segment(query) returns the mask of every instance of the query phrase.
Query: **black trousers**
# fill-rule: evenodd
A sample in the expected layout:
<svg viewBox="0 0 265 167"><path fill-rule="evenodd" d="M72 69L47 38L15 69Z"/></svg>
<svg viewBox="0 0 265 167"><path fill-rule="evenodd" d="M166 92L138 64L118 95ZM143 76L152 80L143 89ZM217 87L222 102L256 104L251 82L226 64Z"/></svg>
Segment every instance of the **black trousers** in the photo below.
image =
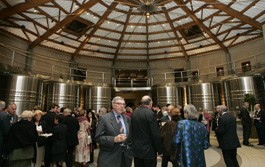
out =
<svg viewBox="0 0 265 167"><path fill-rule="evenodd" d="M259 144L265 144L265 128L261 127L256 127L257 132L259 140Z"/></svg>
<svg viewBox="0 0 265 167"><path fill-rule="evenodd" d="M239 167L239 165L236 157L237 153L237 149L233 149L225 150L222 149L222 152L226 166L229 167Z"/></svg>
<svg viewBox="0 0 265 167"><path fill-rule="evenodd" d="M173 162L170 158L170 155L164 155L163 153L162 159L162 163L161 167L168 167L168 162L171 162L173 166L174 167L179 167L178 160L177 159L174 161Z"/></svg>
<svg viewBox="0 0 265 167"><path fill-rule="evenodd" d="M67 156L66 163L67 167L73 167L73 155L75 148L75 146L68 146L67 149L67 154L66 158Z"/></svg>
<svg viewBox="0 0 265 167"><path fill-rule="evenodd" d="M243 144L247 145L248 143L249 145L249 140L251 129L251 125L243 125Z"/></svg>
<svg viewBox="0 0 265 167"><path fill-rule="evenodd" d="M156 158L154 159L142 159L135 157L134 158L134 163L135 167L156 167L157 163L157 159Z"/></svg>
<svg viewBox="0 0 265 167"><path fill-rule="evenodd" d="M52 139L48 138L45 145L45 150L44 161L45 167L50 167L51 161L52 163L51 157L52 143Z"/></svg>

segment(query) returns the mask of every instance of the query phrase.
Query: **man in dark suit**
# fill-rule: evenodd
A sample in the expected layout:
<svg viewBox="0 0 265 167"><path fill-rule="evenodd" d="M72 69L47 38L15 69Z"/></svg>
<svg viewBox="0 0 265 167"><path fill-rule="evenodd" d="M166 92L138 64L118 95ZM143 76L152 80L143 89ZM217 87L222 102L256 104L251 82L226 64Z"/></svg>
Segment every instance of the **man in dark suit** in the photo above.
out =
<svg viewBox="0 0 265 167"><path fill-rule="evenodd" d="M240 147L240 144L237 132L236 118L232 115L228 113L227 112L227 107L221 104L219 112L220 116L220 117L218 120L218 126L215 132L217 136L220 148L222 149L222 153L227 167L239 167L239 165L236 157L237 153L237 148Z"/></svg>
<svg viewBox="0 0 265 167"><path fill-rule="evenodd" d="M157 152L161 153L161 141L159 128L156 120L156 116L152 110L152 99L148 96L144 96L141 100L141 106L138 107L132 114L131 121L132 121L131 125L132 129L132 141L133 145L134 161L135 167L156 167L157 161Z"/></svg>
<svg viewBox="0 0 265 167"><path fill-rule="evenodd" d="M46 133L53 133L54 125L55 127L54 120L57 115L58 114L56 114L59 109L59 107L58 105L53 103L50 108L50 112L49 110L44 116L43 114L42 120L46 122ZM53 142L52 137L48 137L45 144L45 150L44 161L45 167L50 167L51 161L51 151Z"/></svg>
<svg viewBox="0 0 265 167"><path fill-rule="evenodd" d="M67 156L66 163L67 167L72 167L73 165L73 155L75 148L76 145L78 145L78 138L77 134L80 128L78 120L75 117L71 116L72 113L70 109L69 108L65 108L63 114L64 115L63 124L67 125L66 137L67 149Z"/></svg>
<svg viewBox="0 0 265 167"><path fill-rule="evenodd" d="M132 163L132 153L130 153L130 139L129 135L130 131L129 129L130 125L130 118L123 114L125 110L125 100L121 97L118 96L113 98L112 103L113 111L103 115L101 117L99 120L99 123L97 127L95 136L96 140L99 144L100 148L98 159L98 167L130 167Z"/></svg>
<svg viewBox="0 0 265 167"><path fill-rule="evenodd" d="M153 109L156 115L158 125L160 126L161 124L161 119L163 116L162 109L161 111L161 106L157 104L156 103L153 107Z"/></svg>
<svg viewBox="0 0 265 167"><path fill-rule="evenodd" d="M262 145L265 144L265 112L262 108L261 110L261 106L260 104L256 104L255 107L254 125L256 127L259 140L259 141L258 145Z"/></svg>
<svg viewBox="0 0 265 167"><path fill-rule="evenodd" d="M248 107L249 109L249 104L248 102L244 102L243 106L240 110L239 117L241 119L241 123L243 127L243 145L248 146L253 146L253 145L249 143L250 132L251 132L252 121L249 114Z"/></svg>
<svg viewBox="0 0 265 167"><path fill-rule="evenodd" d="M167 115L163 116L161 119L161 124L162 126L167 122L171 121L171 112L170 111L175 107L172 105L168 105L167 108Z"/></svg>

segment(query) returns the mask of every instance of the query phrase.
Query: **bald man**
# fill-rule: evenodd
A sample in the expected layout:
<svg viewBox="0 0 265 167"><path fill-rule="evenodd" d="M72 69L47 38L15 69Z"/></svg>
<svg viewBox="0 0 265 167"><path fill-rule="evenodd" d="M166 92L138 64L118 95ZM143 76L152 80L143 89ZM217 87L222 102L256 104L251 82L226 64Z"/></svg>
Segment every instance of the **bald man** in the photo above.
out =
<svg viewBox="0 0 265 167"><path fill-rule="evenodd" d="M132 131L131 132L133 145L134 161L135 167L156 167L157 161L157 153L162 151L161 150L161 143L159 127L157 123L156 117L155 113L151 110L152 108L152 99L148 96L143 96L141 100L141 105L132 113L131 120L131 127Z"/></svg>

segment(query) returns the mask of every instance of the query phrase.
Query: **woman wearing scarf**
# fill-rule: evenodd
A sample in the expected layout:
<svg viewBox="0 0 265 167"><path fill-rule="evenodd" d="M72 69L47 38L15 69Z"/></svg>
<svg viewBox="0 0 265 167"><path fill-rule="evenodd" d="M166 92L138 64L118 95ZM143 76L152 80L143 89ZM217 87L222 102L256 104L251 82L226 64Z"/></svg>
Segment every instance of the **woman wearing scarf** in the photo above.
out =
<svg viewBox="0 0 265 167"><path fill-rule="evenodd" d="M91 126L91 123L89 123L85 115L86 111L85 110L81 110L78 115L77 118L77 119L79 123L80 128L78 132L78 139L79 143L76 147L75 156L75 161L78 163L80 163L80 166L86 166L86 164L89 160L90 162L90 148L91 140L90 143L88 137L90 133L90 131L89 130Z"/></svg>

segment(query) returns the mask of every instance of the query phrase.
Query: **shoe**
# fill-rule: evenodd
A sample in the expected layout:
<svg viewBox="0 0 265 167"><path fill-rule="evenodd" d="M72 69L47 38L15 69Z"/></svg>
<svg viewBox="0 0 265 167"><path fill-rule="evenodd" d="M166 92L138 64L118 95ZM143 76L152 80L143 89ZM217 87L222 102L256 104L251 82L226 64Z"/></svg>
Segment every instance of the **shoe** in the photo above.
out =
<svg viewBox="0 0 265 167"><path fill-rule="evenodd" d="M246 146L251 146L251 147L255 145L248 143L250 144L242 144Z"/></svg>

